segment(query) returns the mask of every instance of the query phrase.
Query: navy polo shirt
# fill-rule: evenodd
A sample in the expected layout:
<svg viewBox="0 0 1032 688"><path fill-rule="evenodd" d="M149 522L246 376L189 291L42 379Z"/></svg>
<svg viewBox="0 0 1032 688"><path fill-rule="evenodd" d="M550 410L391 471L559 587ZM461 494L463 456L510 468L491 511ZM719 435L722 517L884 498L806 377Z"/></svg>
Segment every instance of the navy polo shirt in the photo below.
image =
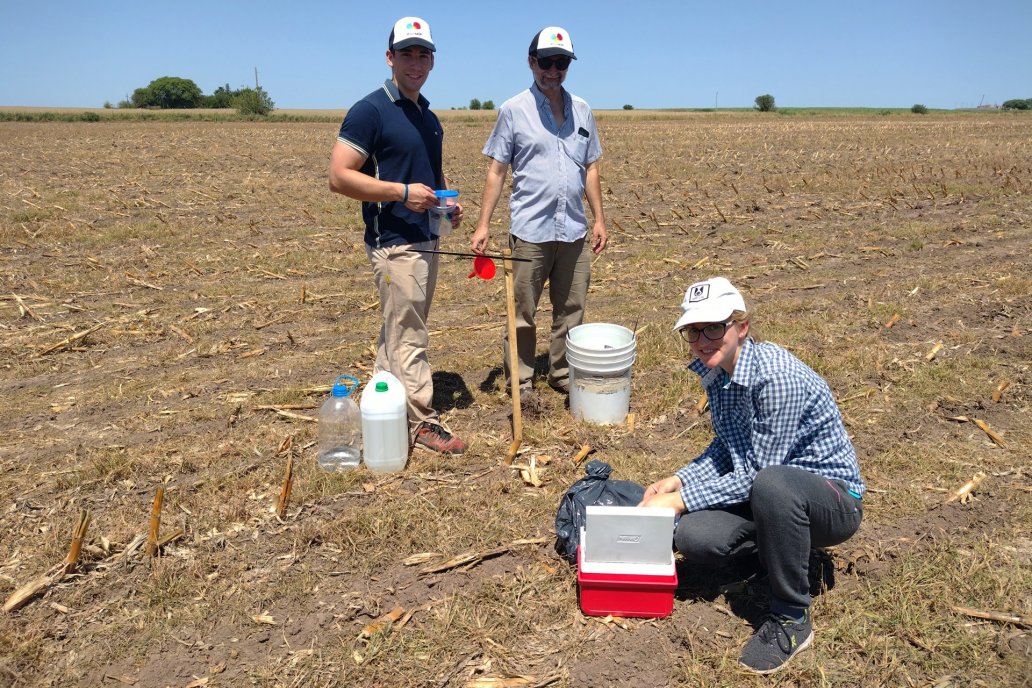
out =
<svg viewBox="0 0 1032 688"><path fill-rule="evenodd" d="M429 108L429 102L420 94L418 104L401 95L397 87L390 79L382 87L356 103L345 115L337 139L361 153L367 158L360 171L378 179L409 184L422 183L433 189L443 189L442 156L443 130L437 117ZM366 227L364 240L369 245L377 248L432 240L428 212L414 213L399 202L362 202L362 212Z"/></svg>

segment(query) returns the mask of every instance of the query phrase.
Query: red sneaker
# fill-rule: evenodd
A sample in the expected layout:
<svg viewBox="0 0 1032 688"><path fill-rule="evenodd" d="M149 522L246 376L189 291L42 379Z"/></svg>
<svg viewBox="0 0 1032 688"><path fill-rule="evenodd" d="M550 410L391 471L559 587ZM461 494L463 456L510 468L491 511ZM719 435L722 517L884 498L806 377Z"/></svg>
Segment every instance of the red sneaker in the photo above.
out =
<svg viewBox="0 0 1032 688"><path fill-rule="evenodd" d="M467 447L465 442L438 424L425 421L416 432L415 443L438 453L458 455L464 453Z"/></svg>

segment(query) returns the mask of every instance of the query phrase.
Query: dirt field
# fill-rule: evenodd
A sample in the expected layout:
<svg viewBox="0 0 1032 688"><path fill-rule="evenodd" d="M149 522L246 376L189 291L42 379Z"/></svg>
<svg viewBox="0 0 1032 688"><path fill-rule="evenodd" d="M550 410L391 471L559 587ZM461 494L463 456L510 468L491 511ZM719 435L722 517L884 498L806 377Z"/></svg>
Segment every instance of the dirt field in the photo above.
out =
<svg viewBox="0 0 1032 688"><path fill-rule="evenodd" d="M1018 115L782 116L602 112L603 181L612 247L595 261L587 318L638 328L631 406L634 428L577 424L546 384L525 416L521 463L535 462L542 485L536 488L502 462L511 437L500 366L505 309L503 280L467 279L468 259L444 259L431 324L436 400L449 426L472 444L464 457L444 458L416 451L404 473L327 475L314 465L315 412L338 373L369 377L379 317L356 204L327 191L326 166L337 126L317 123L0 123L0 399L0 598L62 564L81 509L91 513L77 571L52 582L19 610L0 614L0 684L14 686L644 686L1022 686L1032 674L1032 472L1032 345L1032 118ZM682 569L673 613L664 620L598 619L579 613L574 571L553 553L553 519L560 496L584 471L570 460L585 443L622 478L648 484L691 460L710 440L709 418L694 411L701 387L685 369L690 351L671 330L686 285L715 273L731 277L746 292L757 334L788 347L828 379L854 439L868 486L862 530L834 552L835 586L815 599L815 645L772 680L753 679L737 670L737 656L764 604L763 595L728 572ZM492 124L491 113L446 113L445 169L466 205L470 225L446 238L441 248L466 251L486 167L479 152ZM183 530L151 561L141 547L158 487L164 487L161 536ZM283 519L275 509L288 457L293 459L295 484ZM978 472L987 475L968 502L946 500ZM498 209L493 242L502 246L508 210Z"/></svg>

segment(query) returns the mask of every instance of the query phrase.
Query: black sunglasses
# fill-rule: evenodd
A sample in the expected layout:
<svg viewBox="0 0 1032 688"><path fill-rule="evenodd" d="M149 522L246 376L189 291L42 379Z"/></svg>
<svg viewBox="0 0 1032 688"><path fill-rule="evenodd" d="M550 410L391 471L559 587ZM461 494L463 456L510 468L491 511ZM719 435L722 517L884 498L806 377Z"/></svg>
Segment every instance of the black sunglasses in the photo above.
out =
<svg viewBox="0 0 1032 688"><path fill-rule="evenodd" d="M569 67L571 63L571 57L560 56L558 57L536 57L534 58L539 68L544 71L551 69L553 65L560 71L566 71Z"/></svg>

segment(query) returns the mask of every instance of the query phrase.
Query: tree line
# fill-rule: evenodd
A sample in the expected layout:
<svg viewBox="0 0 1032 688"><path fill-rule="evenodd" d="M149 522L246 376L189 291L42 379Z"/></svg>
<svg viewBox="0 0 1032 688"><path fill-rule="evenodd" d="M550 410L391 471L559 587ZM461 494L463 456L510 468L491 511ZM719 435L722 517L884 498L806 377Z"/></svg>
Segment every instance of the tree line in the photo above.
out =
<svg viewBox="0 0 1032 688"><path fill-rule="evenodd" d="M266 115L274 109L274 103L268 93L260 87L232 89L228 83L219 87L210 95L205 95L195 82L186 78L165 76L154 80L146 86L135 89L130 97L117 105L121 108L192 109L197 108L236 108L241 114L256 115Z"/></svg>
<svg viewBox="0 0 1032 688"><path fill-rule="evenodd" d="M1032 110L1032 98L1027 99L1011 99L1002 103L1001 108L1004 110Z"/></svg>

